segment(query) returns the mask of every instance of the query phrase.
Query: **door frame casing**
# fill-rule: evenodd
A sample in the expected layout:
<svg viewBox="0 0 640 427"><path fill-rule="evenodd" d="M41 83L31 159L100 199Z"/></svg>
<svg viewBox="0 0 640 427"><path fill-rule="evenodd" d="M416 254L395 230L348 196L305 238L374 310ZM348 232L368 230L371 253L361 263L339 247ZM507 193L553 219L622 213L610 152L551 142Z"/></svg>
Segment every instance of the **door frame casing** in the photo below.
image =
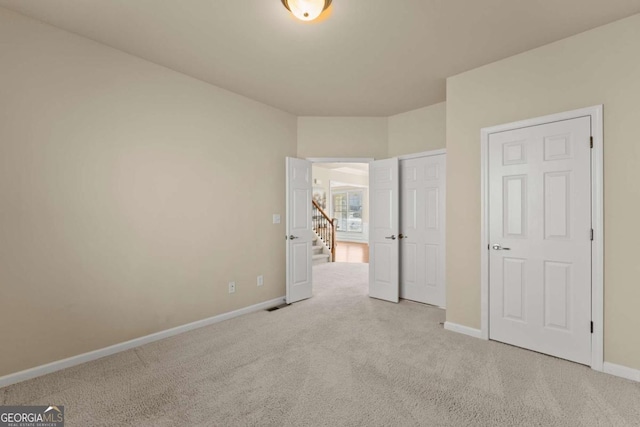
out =
<svg viewBox="0 0 640 427"><path fill-rule="evenodd" d="M305 159L313 163L370 163L376 159L373 158L359 158L337 157L310 157Z"/></svg>
<svg viewBox="0 0 640 427"><path fill-rule="evenodd" d="M603 274L604 262L604 221L603 176L603 104L589 107L520 121L481 129L481 244L480 248L481 260L481 339L489 340L489 249L489 174L489 138L491 134L513 130L583 117L591 117L591 133L593 140L593 146L591 158L591 215L594 234L592 243L591 270L592 281L591 286L591 319L593 323L593 332L591 338L591 368L598 371L603 371L604 353L604 278Z"/></svg>
<svg viewBox="0 0 640 427"><path fill-rule="evenodd" d="M444 149L438 149L422 152L403 155L397 156L399 160L407 160L417 158L428 157L442 155L446 155L447 151L445 147Z"/></svg>

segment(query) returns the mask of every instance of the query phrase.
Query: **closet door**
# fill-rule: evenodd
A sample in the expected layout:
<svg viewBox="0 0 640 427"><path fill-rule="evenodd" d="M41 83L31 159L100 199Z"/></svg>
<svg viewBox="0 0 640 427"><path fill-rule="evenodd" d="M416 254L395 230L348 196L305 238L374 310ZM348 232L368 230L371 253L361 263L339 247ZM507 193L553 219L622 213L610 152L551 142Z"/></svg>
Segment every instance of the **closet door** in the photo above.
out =
<svg viewBox="0 0 640 427"><path fill-rule="evenodd" d="M374 298L395 302L399 302L399 242L398 236L399 222L399 166L397 158L393 158L371 162L369 171L370 190L370 232L369 295Z"/></svg>
<svg viewBox="0 0 640 427"><path fill-rule="evenodd" d="M446 303L445 280L445 254L446 154L400 160L401 191L400 202L400 297L419 302L444 307Z"/></svg>

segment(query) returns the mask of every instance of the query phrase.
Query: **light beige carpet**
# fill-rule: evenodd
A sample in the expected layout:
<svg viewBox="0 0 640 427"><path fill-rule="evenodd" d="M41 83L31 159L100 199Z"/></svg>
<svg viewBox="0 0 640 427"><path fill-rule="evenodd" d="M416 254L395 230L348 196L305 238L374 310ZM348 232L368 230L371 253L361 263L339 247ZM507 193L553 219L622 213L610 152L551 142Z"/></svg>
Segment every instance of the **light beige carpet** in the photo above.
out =
<svg viewBox="0 0 640 427"><path fill-rule="evenodd" d="M586 367L494 342L488 342L446 331L438 323L445 320L444 310L406 301L395 304L367 298L366 264L334 264L316 266L313 298L273 312L263 311L207 327L0 390L1 404L64 404L68 426L248 426L420 426L504 426L640 426L640 384L592 371Z"/></svg>

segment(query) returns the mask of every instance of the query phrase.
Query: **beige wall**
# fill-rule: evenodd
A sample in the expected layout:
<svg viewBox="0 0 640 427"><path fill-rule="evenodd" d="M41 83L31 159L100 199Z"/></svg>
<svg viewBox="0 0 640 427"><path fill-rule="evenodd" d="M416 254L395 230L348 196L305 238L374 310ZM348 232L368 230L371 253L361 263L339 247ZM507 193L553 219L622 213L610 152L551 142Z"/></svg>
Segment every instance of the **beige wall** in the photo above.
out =
<svg viewBox="0 0 640 427"><path fill-rule="evenodd" d="M446 144L446 102L436 104L389 117L388 120L388 156L391 157L402 155L422 152L445 148Z"/></svg>
<svg viewBox="0 0 640 427"><path fill-rule="evenodd" d="M344 157L359 158L366 157L378 159L387 158L387 118L383 117L298 117L298 157L302 158L317 157Z"/></svg>
<svg viewBox="0 0 640 427"><path fill-rule="evenodd" d="M446 102L437 104L385 118L379 117L298 117L298 157L370 157L379 159L445 148L446 142Z"/></svg>
<svg viewBox="0 0 640 427"><path fill-rule="evenodd" d="M638 243L640 239L640 108L640 14L629 18L511 58L450 78L447 83L447 141L448 163L447 245L448 321L476 328L480 327L480 128L604 103L605 158L605 360L640 370L640 263L638 259Z"/></svg>
<svg viewBox="0 0 640 427"><path fill-rule="evenodd" d="M284 214L284 157L296 155L296 117L71 34L0 9L0 300L0 376L282 296L285 292L284 224L271 225L272 213ZM229 296L226 282L236 280L238 292ZM256 287L256 275L264 274L265 287Z"/></svg>

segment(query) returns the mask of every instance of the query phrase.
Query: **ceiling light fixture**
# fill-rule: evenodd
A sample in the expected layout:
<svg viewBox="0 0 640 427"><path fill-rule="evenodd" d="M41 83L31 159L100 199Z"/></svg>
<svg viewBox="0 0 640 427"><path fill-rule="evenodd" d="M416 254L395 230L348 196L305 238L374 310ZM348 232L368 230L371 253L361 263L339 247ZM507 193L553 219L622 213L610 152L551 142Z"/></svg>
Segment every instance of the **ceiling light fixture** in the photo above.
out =
<svg viewBox="0 0 640 427"><path fill-rule="evenodd" d="M327 9L331 4L333 0L281 0L284 6L297 18L304 21L312 21L321 15L323 11Z"/></svg>

